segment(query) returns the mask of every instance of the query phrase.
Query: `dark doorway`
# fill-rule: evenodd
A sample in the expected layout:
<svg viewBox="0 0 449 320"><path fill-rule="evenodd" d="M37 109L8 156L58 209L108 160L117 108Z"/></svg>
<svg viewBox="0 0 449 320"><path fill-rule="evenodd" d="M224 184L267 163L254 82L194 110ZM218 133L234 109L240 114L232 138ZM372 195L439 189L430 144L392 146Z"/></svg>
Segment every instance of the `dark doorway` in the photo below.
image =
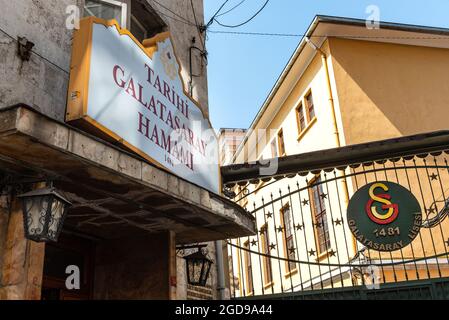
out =
<svg viewBox="0 0 449 320"><path fill-rule="evenodd" d="M80 237L69 235L62 233L57 243L46 243L43 277L42 293L41 300L86 300L92 298L92 291L94 264L95 245L94 242ZM66 285L66 278L71 275L66 273L66 268L71 265L79 267L80 282L80 289L68 289Z"/></svg>

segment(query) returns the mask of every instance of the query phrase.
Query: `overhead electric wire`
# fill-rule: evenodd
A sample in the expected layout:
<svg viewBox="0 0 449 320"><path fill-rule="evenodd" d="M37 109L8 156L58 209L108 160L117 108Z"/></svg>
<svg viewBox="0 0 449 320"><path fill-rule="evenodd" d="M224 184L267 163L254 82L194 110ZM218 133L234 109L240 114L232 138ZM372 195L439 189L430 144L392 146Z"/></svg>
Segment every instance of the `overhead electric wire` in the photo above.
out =
<svg viewBox="0 0 449 320"><path fill-rule="evenodd" d="M156 0L152 0L161 7L173 14L180 19L183 20L184 23L192 25L196 25L194 23L190 21L186 18L177 13L166 6L162 4ZM167 15L163 13L158 10L155 10L164 15L165 15L170 18L175 19L175 18L168 16Z"/></svg>
<svg viewBox="0 0 449 320"><path fill-rule="evenodd" d="M191 26L196 26L195 23L179 19L162 12L157 9L153 8L157 13L163 16L178 22Z"/></svg>
<svg viewBox="0 0 449 320"><path fill-rule="evenodd" d="M220 22L214 17L214 21L218 24L223 27L232 28L236 28L244 25L248 23L252 20L266 7L270 0L266 0L262 7L252 16L250 18L243 22L235 25L227 25Z"/></svg>
<svg viewBox="0 0 449 320"><path fill-rule="evenodd" d="M219 13L229 0L225 0L224 2L214 14L210 19L208 22L205 26L206 29L211 25L216 17Z"/></svg>
<svg viewBox="0 0 449 320"><path fill-rule="evenodd" d="M220 14L217 14L216 17L219 17L227 14L228 13L232 12L233 10L237 8L247 0L243 0L241 1L236 5L228 10Z"/></svg>
<svg viewBox="0 0 449 320"><path fill-rule="evenodd" d="M248 35L265 36L269 36L288 37L301 37L306 36L303 34L295 34L279 33L275 33L255 32L248 32L230 31L212 30L208 30L210 33L221 34L241 35Z"/></svg>
<svg viewBox="0 0 449 320"><path fill-rule="evenodd" d="M208 30L208 32L218 34L242 35L257 36L287 37L299 37L320 38L324 38L328 37L341 38L366 39L394 39L427 40L449 40L449 36L367 36L349 35L351 34L343 35L334 35L330 34L326 35L313 35L299 34L279 33L257 32L248 32L230 31L212 30Z"/></svg>

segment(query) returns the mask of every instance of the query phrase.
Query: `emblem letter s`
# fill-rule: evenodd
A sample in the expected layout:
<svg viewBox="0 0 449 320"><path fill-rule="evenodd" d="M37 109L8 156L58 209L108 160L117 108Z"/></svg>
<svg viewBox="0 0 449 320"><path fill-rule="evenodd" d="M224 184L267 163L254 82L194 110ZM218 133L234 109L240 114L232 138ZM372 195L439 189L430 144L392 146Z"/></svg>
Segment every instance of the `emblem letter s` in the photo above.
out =
<svg viewBox="0 0 449 320"><path fill-rule="evenodd" d="M369 189L369 194L370 198L366 204L365 210L369 218L375 223L384 225L390 223L396 219L398 215L399 211L398 205L394 204L390 201L391 197L389 194L375 194L374 191L375 189L380 188L384 191L388 191L389 189L385 184L378 182L371 185ZM379 213L373 202L378 202L383 204L381 208L388 211L385 213Z"/></svg>

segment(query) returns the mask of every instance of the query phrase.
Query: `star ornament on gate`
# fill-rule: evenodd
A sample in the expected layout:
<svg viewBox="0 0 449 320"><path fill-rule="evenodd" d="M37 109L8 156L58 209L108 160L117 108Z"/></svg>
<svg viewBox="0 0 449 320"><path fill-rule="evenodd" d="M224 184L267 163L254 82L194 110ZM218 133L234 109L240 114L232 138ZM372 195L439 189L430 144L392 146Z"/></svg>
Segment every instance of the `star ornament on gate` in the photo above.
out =
<svg viewBox="0 0 449 320"><path fill-rule="evenodd" d="M309 200L303 199L302 201L302 205L305 206L309 204Z"/></svg>
<svg viewBox="0 0 449 320"><path fill-rule="evenodd" d="M309 256L315 256L316 251L315 251L312 249L310 249L309 252Z"/></svg>
<svg viewBox="0 0 449 320"><path fill-rule="evenodd" d="M269 245L270 251L275 249L276 247L276 245L272 243Z"/></svg>
<svg viewBox="0 0 449 320"><path fill-rule="evenodd" d="M304 226L303 224L299 224L295 225L296 230L302 230Z"/></svg>
<svg viewBox="0 0 449 320"><path fill-rule="evenodd" d="M291 253L295 253L295 248L293 247L291 248L289 248L289 252Z"/></svg>
<svg viewBox="0 0 449 320"><path fill-rule="evenodd" d="M338 219L334 220L335 225L341 225L342 221L341 219L337 218Z"/></svg>
<svg viewBox="0 0 449 320"><path fill-rule="evenodd" d="M323 200L327 198L327 194L325 193L321 193L320 196Z"/></svg>
<svg viewBox="0 0 449 320"><path fill-rule="evenodd" d="M282 233L283 231L282 225L281 227L280 225L277 229L278 233Z"/></svg>
<svg viewBox="0 0 449 320"><path fill-rule="evenodd" d="M329 255L331 256L335 256L336 252L332 249L329 251Z"/></svg>
<svg viewBox="0 0 449 320"><path fill-rule="evenodd" d="M254 238L251 242L252 247L253 246L256 246L257 244L257 242Z"/></svg>
<svg viewBox="0 0 449 320"><path fill-rule="evenodd" d="M266 214L267 218L271 218L273 214L270 212L269 212Z"/></svg>
<svg viewBox="0 0 449 320"><path fill-rule="evenodd" d="M437 180L438 178L438 177L435 173L431 173L433 174L429 175L430 179L433 180Z"/></svg>

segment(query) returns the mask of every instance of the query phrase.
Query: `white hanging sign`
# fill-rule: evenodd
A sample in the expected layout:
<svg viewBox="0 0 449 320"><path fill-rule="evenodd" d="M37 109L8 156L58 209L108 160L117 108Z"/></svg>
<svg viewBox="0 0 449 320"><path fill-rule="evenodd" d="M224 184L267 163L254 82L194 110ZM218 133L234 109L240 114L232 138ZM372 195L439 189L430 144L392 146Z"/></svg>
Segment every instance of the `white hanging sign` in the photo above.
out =
<svg viewBox="0 0 449 320"><path fill-rule="evenodd" d="M218 145L217 138L208 119L194 100L186 93L180 74L180 66L175 54L172 42L168 32L160 34L140 44L126 29L121 29L115 21L106 21L92 16L81 21L80 29L75 32L72 53L71 69L66 120L85 129L120 142L121 144L157 165L162 167L187 180L216 193L220 191L220 173L218 161Z"/></svg>

